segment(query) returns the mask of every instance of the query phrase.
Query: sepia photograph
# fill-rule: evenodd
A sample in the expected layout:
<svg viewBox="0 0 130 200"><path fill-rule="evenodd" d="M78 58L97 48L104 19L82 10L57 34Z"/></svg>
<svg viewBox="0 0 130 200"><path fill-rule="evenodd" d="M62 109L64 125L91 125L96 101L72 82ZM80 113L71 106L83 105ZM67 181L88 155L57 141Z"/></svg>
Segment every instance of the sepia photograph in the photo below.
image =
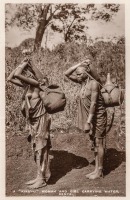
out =
<svg viewBox="0 0 130 200"><path fill-rule="evenodd" d="M5 42L4 46L5 50L5 136L5 197L32 197L36 196L45 197L126 197L126 52L125 13L126 5L122 3L111 3L107 2L99 3L99 1L83 2L72 1L68 2L60 1L56 3L45 1L31 1L27 2L17 1L9 1L4 3Z"/></svg>

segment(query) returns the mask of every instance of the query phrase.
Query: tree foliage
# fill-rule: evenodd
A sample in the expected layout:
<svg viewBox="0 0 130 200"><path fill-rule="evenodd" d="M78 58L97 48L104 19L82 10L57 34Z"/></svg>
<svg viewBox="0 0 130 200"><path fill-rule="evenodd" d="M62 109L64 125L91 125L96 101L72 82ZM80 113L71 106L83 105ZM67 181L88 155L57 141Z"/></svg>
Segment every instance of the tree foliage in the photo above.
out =
<svg viewBox="0 0 130 200"><path fill-rule="evenodd" d="M24 29L29 30L33 28L36 28L35 46L36 50L41 44L43 36L47 27L51 28L54 32L57 32L62 33L64 38L65 42L75 40L85 40L88 27L87 22L90 20L99 20L99 19L103 20L107 22L111 20L114 14L118 12L120 5L118 4L101 4L100 6L95 4L6 4L6 18L5 22L6 28L8 28L15 25L19 27Z"/></svg>

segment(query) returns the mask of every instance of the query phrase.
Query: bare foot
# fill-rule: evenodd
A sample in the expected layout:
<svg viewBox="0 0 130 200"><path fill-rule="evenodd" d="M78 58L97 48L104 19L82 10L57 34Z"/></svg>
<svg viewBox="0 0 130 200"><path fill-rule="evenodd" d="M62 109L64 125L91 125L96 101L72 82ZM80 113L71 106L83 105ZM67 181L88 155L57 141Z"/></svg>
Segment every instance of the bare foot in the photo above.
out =
<svg viewBox="0 0 130 200"><path fill-rule="evenodd" d="M94 170L94 171L86 175L85 174L86 178L90 178L89 177L97 172L97 170Z"/></svg>
<svg viewBox="0 0 130 200"><path fill-rule="evenodd" d="M44 179L47 183L48 181L49 180L51 176L51 172L49 171L47 171L44 177Z"/></svg>
<svg viewBox="0 0 130 200"><path fill-rule="evenodd" d="M51 176L50 165L50 159L47 164L47 166L45 170L43 170L42 174L43 172L43 179L46 181L44 182L48 182L48 180L49 180ZM50 156L49 155L49 157L50 157Z"/></svg>
<svg viewBox="0 0 130 200"><path fill-rule="evenodd" d="M50 166L48 164L44 177L44 179L47 183L50 178L51 176Z"/></svg>
<svg viewBox="0 0 130 200"><path fill-rule="evenodd" d="M45 181L42 179L37 179L37 181L32 185L28 186L29 189L37 189L43 187L45 187L47 185Z"/></svg>
<svg viewBox="0 0 130 200"><path fill-rule="evenodd" d="M37 180L37 178L34 179L29 181L24 184L29 185L30 185L34 184Z"/></svg>
<svg viewBox="0 0 130 200"><path fill-rule="evenodd" d="M103 174L101 170L100 170L95 173L90 175L89 178L90 179L94 180L95 179L102 177L103 177Z"/></svg>

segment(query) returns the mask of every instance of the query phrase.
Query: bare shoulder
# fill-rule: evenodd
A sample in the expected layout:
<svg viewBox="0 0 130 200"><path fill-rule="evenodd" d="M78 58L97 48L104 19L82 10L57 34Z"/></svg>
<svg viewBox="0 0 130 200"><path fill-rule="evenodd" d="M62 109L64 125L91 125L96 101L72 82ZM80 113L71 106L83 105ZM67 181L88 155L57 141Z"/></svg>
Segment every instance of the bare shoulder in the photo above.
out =
<svg viewBox="0 0 130 200"><path fill-rule="evenodd" d="M91 89L94 91L98 91L99 90L99 86L100 86L98 82L96 80L92 80L91 83Z"/></svg>

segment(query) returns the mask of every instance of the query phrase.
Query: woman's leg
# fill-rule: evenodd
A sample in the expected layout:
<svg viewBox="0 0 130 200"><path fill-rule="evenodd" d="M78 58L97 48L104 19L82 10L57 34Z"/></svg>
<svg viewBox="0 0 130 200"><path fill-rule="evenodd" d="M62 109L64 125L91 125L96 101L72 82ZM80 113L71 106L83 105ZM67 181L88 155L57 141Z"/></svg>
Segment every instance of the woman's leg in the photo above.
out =
<svg viewBox="0 0 130 200"><path fill-rule="evenodd" d="M36 157L37 171L37 175L36 179L32 180L32 182L29 187L31 189L36 189L41 187L46 186L46 184L43 178L43 175L41 163L41 158L43 151L42 153L43 149L40 150L39 149L36 153Z"/></svg>
<svg viewBox="0 0 130 200"><path fill-rule="evenodd" d="M50 163L49 152L49 148L46 146L43 153L43 158L41 166L41 168L44 180L47 182L49 179L51 175L50 168Z"/></svg>
<svg viewBox="0 0 130 200"><path fill-rule="evenodd" d="M24 184L29 185L30 185L35 183L37 180L38 175L36 178L29 181ZM37 151L35 151L34 154L34 161L37 163L38 158L37 160L38 157L37 156Z"/></svg>

